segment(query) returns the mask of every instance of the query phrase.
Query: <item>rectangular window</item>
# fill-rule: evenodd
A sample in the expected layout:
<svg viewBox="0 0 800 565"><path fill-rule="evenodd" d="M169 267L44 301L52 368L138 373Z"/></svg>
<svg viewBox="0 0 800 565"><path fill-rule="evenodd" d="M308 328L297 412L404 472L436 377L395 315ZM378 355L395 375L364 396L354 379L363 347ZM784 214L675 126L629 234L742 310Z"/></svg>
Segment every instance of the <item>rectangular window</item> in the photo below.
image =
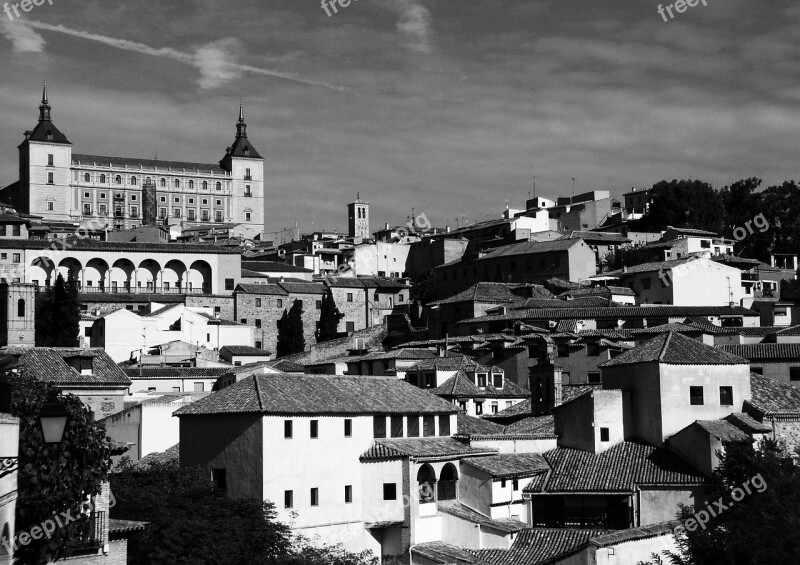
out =
<svg viewBox="0 0 800 565"><path fill-rule="evenodd" d="M397 490L396 483L383 483L383 500L397 500Z"/></svg>
<svg viewBox="0 0 800 565"><path fill-rule="evenodd" d="M789 371L790 377L790 381L800 381L800 367L790 367Z"/></svg>
<svg viewBox="0 0 800 565"><path fill-rule="evenodd" d="M435 423L434 416L423 416L423 436L428 437L435 436Z"/></svg>
<svg viewBox="0 0 800 565"><path fill-rule="evenodd" d="M212 475L212 481L215 485L218 488L224 492L227 490L226 469L212 469L211 473Z"/></svg>
<svg viewBox="0 0 800 565"><path fill-rule="evenodd" d="M47 183L52 185L53 183L54 185L54 173L50 172L47 173L48 177ZM51 210L52 210L52 208L48 208ZM51 204L53 203L49 203L47 204Z"/></svg>
<svg viewBox="0 0 800 565"><path fill-rule="evenodd" d="M588 372L587 376L589 385L590 384L600 384L601 382L601 376L600 372Z"/></svg>
<svg viewBox="0 0 800 565"><path fill-rule="evenodd" d="M322 302L321 300L316 300L316 308L317 310L321 310Z"/></svg>
<svg viewBox="0 0 800 565"><path fill-rule="evenodd" d="M131 206L130 209L130 213L132 218L137 218L138 216L138 207L136 206Z"/></svg>
<svg viewBox="0 0 800 565"><path fill-rule="evenodd" d="M419 416L407 416L407 437L419 437Z"/></svg>
<svg viewBox="0 0 800 565"><path fill-rule="evenodd" d="M48 166L54 166L54 155L52 154L48 154Z"/></svg>
<svg viewBox="0 0 800 565"><path fill-rule="evenodd" d="M225 286L225 290L234 290L235 282L233 278L226 278L224 282Z"/></svg>
<svg viewBox="0 0 800 565"><path fill-rule="evenodd" d="M293 508L293 491L291 490L287 490L285 491L284 492L284 507L287 508Z"/></svg>
<svg viewBox="0 0 800 565"><path fill-rule="evenodd" d="M373 438L386 438L386 416L373 416Z"/></svg>
<svg viewBox="0 0 800 565"><path fill-rule="evenodd" d="M439 415L439 436L444 436L442 437L450 436L450 415Z"/></svg>
<svg viewBox="0 0 800 565"><path fill-rule="evenodd" d="M315 439L319 438L318 437L318 420L311 420L310 423L310 438Z"/></svg>
<svg viewBox="0 0 800 565"><path fill-rule="evenodd" d="M180 218L181 216L181 212L180 208L174 208L173 211L173 217L176 218Z"/></svg>
<svg viewBox="0 0 800 565"><path fill-rule="evenodd" d="M201 220L204 221L208 221L209 219L209 210L204 209L202 210L201 211Z"/></svg>
<svg viewBox="0 0 800 565"><path fill-rule="evenodd" d="M345 419L344 422L344 436L347 437L352 437L352 419Z"/></svg>
<svg viewBox="0 0 800 565"><path fill-rule="evenodd" d="M91 215L91 204L89 203L84 203L83 206L83 214L86 215Z"/></svg>
<svg viewBox="0 0 800 565"><path fill-rule="evenodd" d="M165 219L167 215L167 209L165 208L159 208L159 219Z"/></svg>
<svg viewBox="0 0 800 565"><path fill-rule="evenodd" d="M720 386L719 390L720 392L720 406L733 406L733 390L731 386Z"/></svg>
<svg viewBox="0 0 800 565"><path fill-rule="evenodd" d="M285 420L284 423L284 437L287 438L292 438L293 436L293 421L291 420Z"/></svg>
<svg viewBox="0 0 800 565"><path fill-rule="evenodd" d="M355 323L351 321L347 321L346 324L346 332L351 333L355 331Z"/></svg>
<svg viewBox="0 0 800 565"><path fill-rule="evenodd" d="M218 222L222 222L223 220L223 212L218 210L219 211L215 211L215 221Z"/></svg>
<svg viewBox="0 0 800 565"><path fill-rule="evenodd" d="M704 405L703 396L703 386L690 386L690 405Z"/></svg>
<svg viewBox="0 0 800 565"><path fill-rule="evenodd" d="M247 324L247 318L241 318L240 321L241 324Z"/></svg>
<svg viewBox="0 0 800 565"><path fill-rule="evenodd" d="M196 213L194 209L189 209L188 212L188 219L191 220L195 220L196 216Z"/></svg>
<svg viewBox="0 0 800 565"><path fill-rule="evenodd" d="M352 503L353 500L352 495L352 485L345 485L345 500L344 500L346 504Z"/></svg>
<svg viewBox="0 0 800 565"><path fill-rule="evenodd" d="M251 214L250 212L246 212L245 215L245 220L247 221L251 221Z"/></svg>
<svg viewBox="0 0 800 565"><path fill-rule="evenodd" d="M493 383L492 383L495 388L499 389L503 388L503 374L501 373L493 373L492 377L493 381Z"/></svg>
<svg viewBox="0 0 800 565"><path fill-rule="evenodd" d="M197 392L203 392L204 390L204 382L195 382L193 383L194 391Z"/></svg>
<svg viewBox="0 0 800 565"><path fill-rule="evenodd" d="M13 253L12 256L12 262L15 263L20 263L21 261L21 257L20 253Z"/></svg>
<svg viewBox="0 0 800 565"><path fill-rule="evenodd" d="M512 481L512 487L513 491L515 491L519 490L518 478L514 478Z"/></svg>
<svg viewBox="0 0 800 565"><path fill-rule="evenodd" d="M262 299L260 298L255 298L255 306L257 307L261 307L262 305Z"/></svg>
<svg viewBox="0 0 800 565"><path fill-rule="evenodd" d="M310 505L313 506L318 506L319 504L319 497L318 488L311 488L310 491Z"/></svg>
<svg viewBox="0 0 800 565"><path fill-rule="evenodd" d="M260 319L255 319L255 327L256 329L260 329L262 326L262 320Z"/></svg>
<svg viewBox="0 0 800 565"><path fill-rule="evenodd" d="M21 236L21 225L17 224L16 224L12 226L12 235L15 236Z"/></svg>
<svg viewBox="0 0 800 565"><path fill-rule="evenodd" d="M483 413L483 402L481 401L476 401L475 403L475 407L476 415L482 415Z"/></svg>
<svg viewBox="0 0 800 565"><path fill-rule="evenodd" d="M609 440L609 428L605 427L601 427L600 430L600 438L601 442L608 442Z"/></svg>
<svg viewBox="0 0 800 565"><path fill-rule="evenodd" d="M390 420L391 422L391 437L403 437L403 416L391 416Z"/></svg>
<svg viewBox="0 0 800 565"><path fill-rule="evenodd" d="M485 388L486 387L487 379L487 374L485 373L479 373L481 374L477 374L477 386L481 388Z"/></svg>
<svg viewBox="0 0 800 565"><path fill-rule="evenodd" d="M283 306L283 299L276 299L276 305L278 308L282 308Z"/></svg>
<svg viewBox="0 0 800 565"><path fill-rule="evenodd" d="M353 293L347 293L347 302L353 302Z"/></svg>

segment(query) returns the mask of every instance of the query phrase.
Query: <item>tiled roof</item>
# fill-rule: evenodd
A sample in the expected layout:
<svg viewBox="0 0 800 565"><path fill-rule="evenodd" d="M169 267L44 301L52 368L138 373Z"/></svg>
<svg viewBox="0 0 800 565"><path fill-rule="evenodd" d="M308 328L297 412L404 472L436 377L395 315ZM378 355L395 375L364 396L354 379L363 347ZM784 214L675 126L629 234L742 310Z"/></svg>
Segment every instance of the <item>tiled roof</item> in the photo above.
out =
<svg viewBox="0 0 800 565"><path fill-rule="evenodd" d="M492 422L487 420L459 413L457 416L457 431L459 435L491 435L502 434L504 431L504 426Z"/></svg>
<svg viewBox="0 0 800 565"><path fill-rule="evenodd" d="M616 243L620 244L632 242L629 238L619 233L611 232L579 231L573 231L569 234L565 235L562 239L573 239L578 238L590 241L595 241L602 242L606 244L612 244Z"/></svg>
<svg viewBox="0 0 800 565"><path fill-rule="evenodd" d="M494 478L503 479L518 477L529 477L539 473L549 471L550 468L541 453L505 453L496 455L473 458L467 458L461 461L489 474Z"/></svg>
<svg viewBox="0 0 800 565"><path fill-rule="evenodd" d="M470 552L462 548L439 541L434 541L414 545L409 549L412 555L424 558L426 562L430 562L439 565L491 565L489 562L477 557Z"/></svg>
<svg viewBox="0 0 800 565"><path fill-rule="evenodd" d="M359 457L363 461L381 459L394 459L408 457L416 460L451 459L482 455L489 455L497 453L497 450L486 448L475 448L465 444L451 437L425 437L423 438L398 438L376 439L371 447Z"/></svg>
<svg viewBox="0 0 800 565"><path fill-rule="evenodd" d="M761 433L768 433L772 431L772 427L766 424L759 422L746 413L732 413L725 417L724 419L743 431L748 434Z"/></svg>
<svg viewBox="0 0 800 565"><path fill-rule="evenodd" d="M449 414L458 412L457 408L450 403L421 389L392 377L339 376L321 375L289 375L281 373L268 374L255 374L175 412L180 416L239 413L292 414ZM249 371L247 366L241 368L243 372Z"/></svg>
<svg viewBox="0 0 800 565"><path fill-rule="evenodd" d="M724 442L745 443L752 442L752 437L731 423L724 420L698 420L694 423L702 428L712 436Z"/></svg>
<svg viewBox="0 0 800 565"><path fill-rule="evenodd" d="M454 376L448 379L440 386L430 390L431 393L445 397L468 398L496 397L507 398L526 398L531 394L524 390L509 379L504 379L503 388L498 389L487 382L487 386L483 389L477 387L473 381L460 369Z"/></svg>
<svg viewBox="0 0 800 565"><path fill-rule="evenodd" d="M717 237L719 236L715 232L693 228L682 228L670 226L667 226L667 231L671 231L681 235L700 236Z"/></svg>
<svg viewBox="0 0 800 565"><path fill-rule="evenodd" d="M507 435L517 435L538 436L544 438L555 438L554 419L552 415L541 415L539 416L529 416L510 424L505 427L504 432Z"/></svg>
<svg viewBox="0 0 800 565"><path fill-rule="evenodd" d="M517 532L526 529L526 524L517 520L507 519L502 521L490 518L463 504L457 500L443 500L437 502L437 511L454 516L471 523L495 529L507 533ZM479 460L483 458L470 458L462 461L473 460Z"/></svg>
<svg viewBox="0 0 800 565"><path fill-rule="evenodd" d="M550 561L557 557L573 551L587 544L592 537L606 533L602 530L532 528L519 532L510 549L494 549L472 550L471 553L492 565L539 565Z"/></svg>
<svg viewBox="0 0 800 565"><path fill-rule="evenodd" d="M243 256L242 263L242 270L247 269L258 272L263 273L288 272L295 273L313 273L313 270L296 266L291 264L271 261L263 261L247 260Z"/></svg>
<svg viewBox="0 0 800 565"><path fill-rule="evenodd" d="M147 303L155 301L161 303L169 302L176 303L183 303L186 298L186 294L175 294L171 293L167 294L143 293L98 293L94 292L84 293L83 292L78 294L78 299L81 304L92 303Z"/></svg>
<svg viewBox="0 0 800 565"><path fill-rule="evenodd" d="M524 415L532 415L531 400L527 399L510 407L500 411L495 414L488 414L483 417L488 420L499 419L506 419Z"/></svg>
<svg viewBox="0 0 800 565"><path fill-rule="evenodd" d="M263 349L245 345L228 345L221 348L221 350L227 350L231 354L237 356L266 356L271 353Z"/></svg>
<svg viewBox="0 0 800 565"><path fill-rule="evenodd" d="M518 255L524 255L564 251L569 249L578 244L580 240L576 239L560 239L558 240L539 242L520 242L494 249L488 252L481 260Z"/></svg>
<svg viewBox="0 0 800 565"><path fill-rule="evenodd" d="M108 524L110 536L119 536L123 534L131 533L144 530L147 524L147 522L129 520L113 519L109 519Z"/></svg>
<svg viewBox="0 0 800 565"><path fill-rule="evenodd" d="M47 347L25 348L7 347L0 349L0 364L4 368L21 367L27 369L34 378L54 383L58 387L83 386L129 386L131 382L124 372L108 355L102 348L55 348ZM66 363L68 358L83 357L92 359L92 374L83 375Z"/></svg>
<svg viewBox="0 0 800 565"><path fill-rule="evenodd" d="M228 248L202 244L176 243L115 242L109 242L90 239L83 239L76 236L68 236L65 241L68 248L78 251L92 251L118 253L132 252L178 254L183 253L224 255L241 254L239 249ZM4 239L0 247L4 248L44 250L50 247L51 241L42 239Z"/></svg>
<svg viewBox="0 0 800 565"><path fill-rule="evenodd" d="M531 298L526 300L521 308L559 309L560 308L603 308L612 305L608 298L604 298L599 296L585 296L587 297L578 298L571 300L556 298L551 299Z"/></svg>
<svg viewBox="0 0 800 565"><path fill-rule="evenodd" d="M602 389L602 384L566 384L562 386L562 403L568 402L593 391Z"/></svg>
<svg viewBox="0 0 800 565"><path fill-rule="evenodd" d="M782 417L792 419L800 419L800 388L774 379L753 373L750 374L751 387L751 399L744 401L744 411L758 420L768 417Z"/></svg>
<svg viewBox="0 0 800 565"><path fill-rule="evenodd" d="M510 303L519 300L520 296L511 291L512 285L504 283L490 282L479 282L468 289L449 298L433 302L429 305L436 305L466 302L493 303Z"/></svg>
<svg viewBox="0 0 800 565"><path fill-rule="evenodd" d="M756 344L736 345L723 345L717 346L717 348L730 354L744 358L750 361L779 360L800 360L800 344L796 343L760 343Z"/></svg>
<svg viewBox="0 0 800 565"><path fill-rule="evenodd" d="M427 349L404 347L400 347L386 352L372 352L359 357L352 357L353 361L378 360L393 359L404 360L431 359L441 357L437 352ZM461 357L456 354L450 352L446 352L446 357L456 356Z"/></svg>
<svg viewBox="0 0 800 565"><path fill-rule="evenodd" d="M533 320L557 320L566 318L583 319L622 319L656 317L722 316L742 316L759 317L760 313L738 306L681 306L659 305L657 306L614 306L603 308L579 308L531 309L515 310L503 315L492 315L479 317L456 322L461 325L473 323L500 321Z"/></svg>
<svg viewBox="0 0 800 565"><path fill-rule="evenodd" d="M273 368L277 370L289 373L304 372L304 366L289 359L278 359L269 362L266 366Z"/></svg>
<svg viewBox="0 0 800 565"><path fill-rule="evenodd" d="M205 164L189 162L130 158L80 154L72 153L72 164L93 165L119 167L123 168L127 166L130 174L141 175L156 169L168 174L168 169L172 168L173 172L182 172L184 168L188 172L213 173L219 175L229 174L217 164ZM137 170L141 167L146 170Z"/></svg>
<svg viewBox="0 0 800 565"><path fill-rule="evenodd" d="M604 273L604 276L614 276L618 277L641 273L654 272L658 272L662 271L666 272L674 268L699 259L698 257L691 257L681 259L666 261L650 262L632 266Z"/></svg>
<svg viewBox="0 0 800 565"><path fill-rule="evenodd" d="M602 286L598 287L587 287L570 290L561 293L556 297L563 299L567 298L569 296L575 297L598 296L610 298L613 295L635 296L635 292L628 287L618 286Z"/></svg>
<svg viewBox="0 0 800 565"><path fill-rule="evenodd" d="M245 268L241 268L241 276L244 278L269 278L269 275L254 271Z"/></svg>
<svg viewBox="0 0 800 565"><path fill-rule="evenodd" d="M681 323L668 323L646 328L637 329L633 329L632 332L637 337L641 335L665 333L671 332L686 333L695 333L707 330L701 326L693 325L689 325Z"/></svg>
<svg viewBox="0 0 800 565"><path fill-rule="evenodd" d="M484 367L478 364L472 359L461 354L456 354L444 357L435 357L421 360L408 369L410 371L429 371L433 370L444 371L455 371L459 370L470 371L481 371L490 372L495 367ZM499 368L496 372L500 372Z"/></svg>
<svg viewBox="0 0 800 565"><path fill-rule="evenodd" d="M237 285L236 290L250 294L270 295L283 296L288 296L288 292L277 284L245 284L244 283Z"/></svg>
<svg viewBox="0 0 800 565"><path fill-rule="evenodd" d="M641 363L656 362L671 365L750 365L747 360L728 353L718 348L712 347L678 333L671 331L660 335L601 364L600 367L609 367Z"/></svg>
<svg viewBox="0 0 800 565"><path fill-rule="evenodd" d="M645 539L672 534L679 522L665 522L632 528L612 531L592 537L590 543L597 547L607 547L630 541Z"/></svg>
<svg viewBox="0 0 800 565"><path fill-rule="evenodd" d="M775 331L775 335L788 336L796 336L800 335L800 325L795 325Z"/></svg>
<svg viewBox="0 0 800 565"><path fill-rule="evenodd" d="M133 381L140 380L170 378L215 378L230 371L231 367L209 367L205 368L187 367L142 367L141 369L137 368L127 368L123 369L124 373Z"/></svg>
<svg viewBox="0 0 800 565"><path fill-rule="evenodd" d="M338 277L328 276L323 280L327 286L338 288L357 288L362 289L366 288L385 289L389 290L394 289L399 289L410 288L406 284L395 279L383 277Z"/></svg>
<svg viewBox="0 0 800 565"><path fill-rule="evenodd" d="M560 447L545 453L544 457L552 469L551 474L535 476L523 491L529 493L578 493L633 492L636 485L696 485L705 482L703 474L671 451L642 442L625 441L610 448L604 452L596 454L577 449Z"/></svg>
<svg viewBox="0 0 800 565"><path fill-rule="evenodd" d="M277 284L285 290L286 292L294 294L324 294L326 289L322 283L306 282L278 282Z"/></svg>

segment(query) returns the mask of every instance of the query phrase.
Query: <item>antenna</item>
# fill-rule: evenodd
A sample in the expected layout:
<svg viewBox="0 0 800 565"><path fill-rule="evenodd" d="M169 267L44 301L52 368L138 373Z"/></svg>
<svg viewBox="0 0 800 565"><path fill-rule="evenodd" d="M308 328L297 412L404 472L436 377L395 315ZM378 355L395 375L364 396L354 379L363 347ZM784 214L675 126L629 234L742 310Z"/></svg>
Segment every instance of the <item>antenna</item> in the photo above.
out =
<svg viewBox="0 0 800 565"><path fill-rule="evenodd" d="M577 180L573 177L571 178L572 184L572 199L574 199L575 193L575 180Z"/></svg>

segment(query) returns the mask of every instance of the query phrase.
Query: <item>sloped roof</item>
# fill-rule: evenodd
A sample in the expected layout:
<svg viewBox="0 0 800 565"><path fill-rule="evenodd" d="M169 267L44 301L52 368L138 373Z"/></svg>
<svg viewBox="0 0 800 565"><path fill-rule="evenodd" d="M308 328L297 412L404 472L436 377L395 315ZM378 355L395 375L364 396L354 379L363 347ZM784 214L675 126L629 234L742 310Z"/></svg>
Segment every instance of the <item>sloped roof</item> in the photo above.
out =
<svg viewBox="0 0 800 565"><path fill-rule="evenodd" d="M516 243L494 249L489 252L481 259L493 259L499 257L545 253L563 251L568 250L581 242L581 239L561 239L557 240L538 242L529 241Z"/></svg>
<svg viewBox="0 0 800 565"><path fill-rule="evenodd" d="M495 414L488 414L484 415L484 418L489 420L496 419L506 419L524 415L532 415L531 401L529 398L500 411Z"/></svg>
<svg viewBox="0 0 800 565"><path fill-rule="evenodd" d="M570 308L602 308L612 306L609 298L604 298L600 296L587 296L571 300L556 298L550 299L530 298L525 301L521 308L536 308L547 309Z"/></svg>
<svg viewBox="0 0 800 565"><path fill-rule="evenodd" d="M744 401L744 411L758 420L768 417L781 417L789 419L800 419L800 389L792 385L751 372L750 378L751 384L751 399Z"/></svg>
<svg viewBox="0 0 800 565"><path fill-rule="evenodd" d="M510 303L520 300L521 297L513 292L510 285L506 283L490 282L478 282L471 287L449 298L432 302L430 305L437 305L467 302L492 303Z"/></svg>
<svg viewBox="0 0 800 565"><path fill-rule="evenodd" d="M565 291L557 295L558 298L564 299L569 296L576 297L597 296L606 297L610 297L613 295L636 296L635 292L631 288L620 286L600 286L598 287L591 287L579 288Z"/></svg>
<svg viewBox="0 0 800 565"><path fill-rule="evenodd" d="M28 141L46 142L50 143L71 144L63 133L49 120L40 120L27 138Z"/></svg>
<svg viewBox="0 0 800 565"><path fill-rule="evenodd" d="M411 546L410 552L412 555L419 556L433 563L440 565L491 565L489 562L477 557L471 552L465 549L439 541L422 543Z"/></svg>
<svg viewBox="0 0 800 565"><path fill-rule="evenodd" d="M288 296L288 292L277 284L247 284L241 283L237 285L236 290L252 294L269 295L284 296Z"/></svg>
<svg viewBox="0 0 800 565"><path fill-rule="evenodd" d="M463 504L457 500L443 500L437 502L437 511L451 515L472 523L491 528L507 533L518 532L527 528L526 524L517 520L507 519L500 520L491 518ZM477 460L482 458L469 458Z"/></svg>
<svg viewBox="0 0 800 565"><path fill-rule="evenodd" d="M732 413L727 416L724 419L743 431L749 434L758 433L768 433L772 431L772 427L766 424L759 422L746 413Z"/></svg>
<svg viewBox="0 0 800 565"><path fill-rule="evenodd" d="M494 478L502 479L524 477L528 477L551 469L541 453L503 453L495 455L465 459L461 461L489 474Z"/></svg>
<svg viewBox="0 0 800 565"><path fill-rule="evenodd" d="M237 356L266 356L270 355L270 352L263 349L245 345L227 345L222 347L220 351L227 350L231 354Z"/></svg>
<svg viewBox="0 0 800 565"><path fill-rule="evenodd" d="M534 477L524 489L525 493L633 492L636 485L697 485L706 481L703 474L670 450L637 441L624 441L599 454L594 454L578 449L559 447L543 454L551 468L552 472Z"/></svg>
<svg viewBox="0 0 800 565"><path fill-rule="evenodd" d="M124 372L108 355L102 348L63 348L41 347L31 348L5 347L0 350L0 367L5 368L23 367L36 379L53 383L58 387L83 386L109 386L122 387L131 385L131 381ZM91 358L92 362L92 373L85 375L68 365L67 359L75 357Z"/></svg>
<svg viewBox="0 0 800 565"><path fill-rule="evenodd" d="M531 528L519 532L510 549L493 549L473 550L469 552L492 565L539 565L550 561L557 557L573 551L587 544L592 537L607 533L603 530L599 530L539 528Z"/></svg>
<svg viewBox="0 0 800 565"><path fill-rule="evenodd" d="M552 415L542 415L538 416L529 416L505 426L504 433L507 435L517 435L536 436L544 438L555 438L554 419Z"/></svg>
<svg viewBox="0 0 800 565"><path fill-rule="evenodd" d="M107 166L131 169L129 173L138 175L155 170L168 174L170 169L174 172L182 172L184 169L189 172L210 173L218 175L227 175L227 171L221 168L219 164L211 164L177 161L131 158L111 156L80 154L72 153L72 164Z"/></svg>
<svg viewBox="0 0 800 565"><path fill-rule="evenodd" d="M668 271L676 267L695 261L703 259L698 257L688 257L688 258L666 261L650 262L632 266L604 273L604 276L622 276L640 273L653 272Z"/></svg>
<svg viewBox="0 0 800 565"><path fill-rule="evenodd" d="M694 423L712 436L724 442L747 443L752 441L752 437L731 423L724 420L698 420Z"/></svg>
<svg viewBox="0 0 800 565"><path fill-rule="evenodd" d="M486 448L478 448L467 445L451 437L424 437L422 438L398 438L376 439L370 448L360 456L360 460L365 461L369 460L394 459L409 457L416 460L451 459L472 456L495 454L497 450Z"/></svg>
<svg viewBox="0 0 800 565"><path fill-rule="evenodd" d="M501 434L505 431L503 426L484 419L459 413L457 416L457 431L459 435L492 435Z"/></svg>
<svg viewBox="0 0 800 565"><path fill-rule="evenodd" d="M313 273L313 270L296 266L291 264L272 261L264 261L248 260L245 256L242 259L242 269L247 269L258 272L265 273L285 272L302 273Z"/></svg>
<svg viewBox="0 0 800 565"><path fill-rule="evenodd" d="M601 364L600 367L609 367L641 363L656 362L672 365L750 365L747 360L728 353L718 348L712 347L673 331L669 331L658 336Z"/></svg>
<svg viewBox="0 0 800 565"><path fill-rule="evenodd" d="M579 231L572 231L571 233L564 236L560 239L573 239L578 238L591 241L601 242L607 244L619 244L628 243L632 242L629 238L619 233L611 232Z"/></svg>
<svg viewBox="0 0 800 565"><path fill-rule="evenodd" d="M659 305L655 306L612 306L604 308L582 308L528 309L514 310L504 315L490 315L459 321L459 325L499 321L536 320L554 320L570 318L579 319L624 319L644 317L678 317L701 316L742 316L759 317L760 313L738 306L682 306Z"/></svg>
<svg viewBox="0 0 800 565"><path fill-rule="evenodd" d="M503 386L500 390L487 381L487 386L483 389L479 388L461 369L454 376L448 379L440 386L430 390L431 393L445 397L468 398L494 397L511 398L527 398L530 393L524 390L509 379L504 378Z"/></svg>
<svg viewBox="0 0 800 565"><path fill-rule="evenodd" d="M757 344L735 345L723 345L717 346L720 350L746 359L751 361L782 360L800 360L800 344L796 343L759 343Z"/></svg>
<svg viewBox="0 0 800 565"><path fill-rule="evenodd" d="M231 367L208 367L204 368L190 367L142 367L141 369L137 368L126 368L122 370L132 381L139 380L170 378L216 378L223 374L230 371Z"/></svg>
<svg viewBox="0 0 800 565"><path fill-rule="evenodd" d="M281 373L251 375L226 388L177 411L178 416L245 413L280 414L286 415L297 414L450 414L458 412L458 408L446 401L421 389L392 377L312 375L290 375ZM243 372L249 369L241 366Z"/></svg>
<svg viewBox="0 0 800 565"><path fill-rule="evenodd" d="M286 292L294 294L324 294L326 290L325 286L321 283L309 282L278 282L277 284L285 290Z"/></svg>

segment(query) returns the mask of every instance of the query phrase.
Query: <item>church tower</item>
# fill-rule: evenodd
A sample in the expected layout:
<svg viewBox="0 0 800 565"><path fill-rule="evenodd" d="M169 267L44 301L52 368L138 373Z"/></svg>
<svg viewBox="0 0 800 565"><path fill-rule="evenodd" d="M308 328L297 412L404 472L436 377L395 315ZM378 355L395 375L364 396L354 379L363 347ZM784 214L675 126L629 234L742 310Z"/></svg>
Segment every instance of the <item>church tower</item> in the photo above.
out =
<svg viewBox="0 0 800 565"><path fill-rule="evenodd" d="M35 285L24 283L13 283L1 282L0 287L0 346L35 347Z"/></svg>
<svg viewBox="0 0 800 565"><path fill-rule="evenodd" d="M240 102L239 116L236 126L236 136L232 145L227 148L225 155L219 165L230 174L232 178L231 209L228 215L233 223L242 225L234 230L235 235L241 235L251 238L264 232L264 160L249 140L247 134L247 125L244 118L243 106Z"/></svg>
<svg viewBox="0 0 800 565"><path fill-rule="evenodd" d="M72 148L66 137L52 122L46 84L44 84L38 123L34 129L25 132L25 139L19 146L19 183L16 190L12 190L9 204L16 207L18 211L44 216L49 219L69 219L72 206L70 195Z"/></svg>
<svg viewBox="0 0 800 565"><path fill-rule="evenodd" d="M370 238L369 215L369 203L360 199L360 194L357 194L357 199L348 205L348 222L349 236L359 243Z"/></svg>

